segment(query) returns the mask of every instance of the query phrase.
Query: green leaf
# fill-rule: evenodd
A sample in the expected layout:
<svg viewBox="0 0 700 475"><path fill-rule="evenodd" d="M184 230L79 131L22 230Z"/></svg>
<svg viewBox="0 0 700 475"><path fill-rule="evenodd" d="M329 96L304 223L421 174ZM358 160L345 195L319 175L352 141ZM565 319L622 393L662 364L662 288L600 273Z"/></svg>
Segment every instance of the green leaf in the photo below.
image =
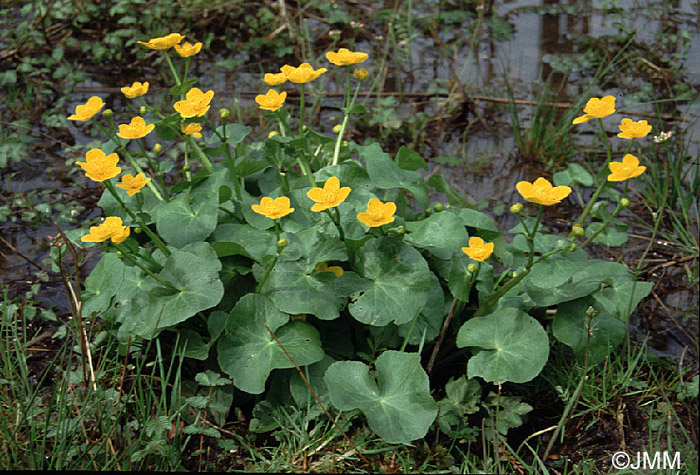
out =
<svg viewBox="0 0 700 475"><path fill-rule="evenodd" d="M421 174L416 172L401 169L391 158L388 154L383 151L377 143L367 146L358 147L361 158L365 161L369 175L375 186L381 189L403 188L411 192L419 206L425 208L429 205L428 195L428 191Z"/></svg>
<svg viewBox="0 0 700 475"><path fill-rule="evenodd" d="M604 244L607 247L618 247L624 245L628 240L628 236L626 232L628 226L624 225L616 225L611 223L593 239L593 242ZM586 228L586 236L589 237L603 227L603 222L595 222Z"/></svg>
<svg viewBox="0 0 700 475"><path fill-rule="evenodd" d="M435 213L426 219L415 222L406 222L405 226L409 233L404 237L404 241L417 247L427 249L435 256L442 259L448 259L454 254L456 250L460 250L462 246L467 246L469 237L462 221L456 214L448 212Z"/></svg>
<svg viewBox="0 0 700 475"><path fill-rule="evenodd" d="M273 231L265 231L256 229L249 225L232 223L225 223L217 226L212 236L213 241L212 246L220 257L239 254L253 259L260 264L266 256L270 256L275 254L277 250L277 238Z"/></svg>
<svg viewBox="0 0 700 475"><path fill-rule="evenodd" d="M629 315L636 308L640 301L648 295L654 287L654 283L650 282L642 282L631 280L623 282L614 282L594 295L595 299L603 305L605 309L614 314L622 322L627 323Z"/></svg>
<svg viewBox="0 0 700 475"><path fill-rule="evenodd" d="M226 137L226 143L230 145L235 145L243 141L250 132L251 128L245 125L235 123L231 123L224 126L217 127L216 132L220 135Z"/></svg>
<svg viewBox="0 0 700 475"><path fill-rule="evenodd" d="M122 285L125 270L125 266L115 253L108 253L103 256L85 281L85 290L80 294L83 302L81 311L84 316L88 316L94 312L100 313L109 308L112 299L117 293Z"/></svg>
<svg viewBox="0 0 700 475"><path fill-rule="evenodd" d="M446 383L445 388L446 397L438 402L439 412L439 427L442 432L451 437L468 437L472 430L467 421L466 416L478 412L481 395L481 388L477 380L471 379L467 379L465 374L455 380L452 378Z"/></svg>
<svg viewBox="0 0 700 475"><path fill-rule="evenodd" d="M587 345L589 353L588 361L590 365L595 365L601 362L622 342L626 335L626 324L608 311L594 297L587 296L582 298L560 304L557 309L552 325L553 335L561 342L571 347L581 361L585 359ZM586 323L588 319L587 314L590 308L593 313L589 330Z"/></svg>
<svg viewBox="0 0 700 475"><path fill-rule="evenodd" d="M426 161L420 154L402 145L396 155L396 161L399 167L405 170L415 171L419 168L429 169Z"/></svg>
<svg viewBox="0 0 700 475"><path fill-rule="evenodd" d="M366 324L382 326L394 321L397 325L411 321L423 308L426 303L431 285L431 272L426 261L416 249L400 241L391 238L383 237L369 241L355 254L355 265L359 275L365 278L365 285L361 287L351 296L353 301L349 306L350 313L357 320Z"/></svg>
<svg viewBox="0 0 700 475"><path fill-rule="evenodd" d="M293 359L301 367L321 360L324 356L318 332L310 325L299 320L288 323L289 316L280 312L268 298L258 294L248 294L239 300L231 312L226 327L226 335L219 339L217 345L219 367L232 377L236 387L251 394L261 394L265 389L265 383L273 369L294 367ZM288 357L263 324L264 322L274 333L289 355Z"/></svg>
<svg viewBox="0 0 700 475"><path fill-rule="evenodd" d="M523 383L534 379L541 371L547 361L549 353L549 343L547 333L537 321L519 309L505 308L483 317L472 318L463 324L458 333L457 340L457 347L480 347L468 362L467 375L470 379L480 375L485 381L502 383L508 381Z"/></svg>
<svg viewBox="0 0 700 475"><path fill-rule="evenodd" d="M459 210L459 215L464 225L478 230L494 232L498 233L499 232L493 220L485 214L476 210L468 208L464 208Z"/></svg>
<svg viewBox="0 0 700 475"><path fill-rule="evenodd" d="M193 85L200 80L197 78L191 78L178 85L172 86L170 90L170 94L174 96L179 96L185 94L191 90Z"/></svg>
<svg viewBox="0 0 700 475"><path fill-rule="evenodd" d="M435 339L439 334L446 313L445 304L445 297L443 289L436 275L431 273L431 284L426 305L422 309L414 326L412 321L407 322L398 326L399 334L405 338L413 325L412 331L408 341L411 345L419 345L424 338L424 342L429 342Z"/></svg>
<svg viewBox="0 0 700 475"><path fill-rule="evenodd" d="M385 351L376 360L376 378L369 373L369 366L355 361L344 361L333 363L327 370L324 378L329 389L331 399L335 407L342 411L360 409L366 416L370 427L388 443L406 443L424 437L437 414L437 405L430 395L429 380L420 363L420 356L416 353L404 353L396 351Z"/></svg>
<svg viewBox="0 0 700 475"><path fill-rule="evenodd" d="M448 199L449 204L459 207L463 207L474 208L474 205L465 200L458 191L455 190L440 173L435 173L429 178L428 184L438 192L446 194Z"/></svg>
<svg viewBox="0 0 700 475"><path fill-rule="evenodd" d="M325 380L323 379L328 367L336 361L326 354L322 360L309 366L306 372L305 376L307 380L316 394L326 407L328 406L329 396L329 391ZM290 391L294 400L298 406L304 408L308 406L316 409L319 415L323 412L299 374L296 372L290 377Z"/></svg>
<svg viewBox="0 0 700 475"><path fill-rule="evenodd" d="M159 138L164 141L172 141L177 137L179 128L178 129L177 125L181 119L180 113L175 113L155 123L155 132L158 137Z"/></svg>
<svg viewBox="0 0 700 475"><path fill-rule="evenodd" d="M553 181L555 186L569 186L575 183L588 187L594 186L594 180L591 174L584 168L580 165L575 163L570 163L567 169L563 171L555 173L553 176Z"/></svg>
<svg viewBox="0 0 700 475"><path fill-rule="evenodd" d="M323 320L333 320L339 316L339 308L343 302L335 293L335 275L331 272L317 272L312 268L298 261L290 262L278 261L270 274L268 281L263 290L281 311L292 314L311 314Z"/></svg>
<svg viewBox="0 0 700 475"><path fill-rule="evenodd" d="M176 247L181 248L187 244L200 242L207 238L216 228L218 212L218 194L192 194L188 193L181 194L169 202L164 202L153 210L153 215L159 235L167 242Z"/></svg>
<svg viewBox="0 0 700 475"><path fill-rule="evenodd" d="M120 341L126 341L128 335L140 336L147 339L155 337L162 329L173 326L186 320L200 312L218 304L223 297L224 289L218 275L222 266L211 246L206 243L194 243L179 249L171 248L172 253L163 263L164 267L158 276L179 290L168 296L157 296L148 292L154 288L163 288L149 276L145 276L137 269L126 273L122 289L131 286L130 281L134 284L130 292L119 292L120 305L117 319L122 323L119 332Z"/></svg>

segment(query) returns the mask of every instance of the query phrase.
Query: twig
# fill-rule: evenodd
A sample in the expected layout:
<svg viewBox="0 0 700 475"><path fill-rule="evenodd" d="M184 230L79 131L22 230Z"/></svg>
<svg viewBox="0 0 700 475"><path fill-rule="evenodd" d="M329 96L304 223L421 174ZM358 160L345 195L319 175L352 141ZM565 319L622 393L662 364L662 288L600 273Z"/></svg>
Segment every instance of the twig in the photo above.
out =
<svg viewBox="0 0 700 475"><path fill-rule="evenodd" d="M428 375L430 375L439 349L443 341L448 328L454 313L458 299L454 298L448 313L443 324L438 340L433 350L428 363L426 371Z"/></svg>
<svg viewBox="0 0 700 475"><path fill-rule="evenodd" d="M294 361L280 341L268 326L263 321L262 323L280 347L287 357L293 364L305 384L324 412L330 420L351 445L362 460L370 466L372 466L370 462L360 451L355 445L351 438L345 433L328 411L307 380L298 364Z"/></svg>

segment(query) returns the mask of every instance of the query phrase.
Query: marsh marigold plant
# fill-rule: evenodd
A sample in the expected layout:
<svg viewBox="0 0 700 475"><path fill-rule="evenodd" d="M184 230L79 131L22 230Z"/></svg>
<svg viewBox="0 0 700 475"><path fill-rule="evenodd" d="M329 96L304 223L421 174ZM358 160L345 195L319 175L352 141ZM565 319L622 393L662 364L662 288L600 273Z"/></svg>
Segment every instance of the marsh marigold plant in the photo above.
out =
<svg viewBox="0 0 700 475"><path fill-rule="evenodd" d="M310 82L316 79L322 74L326 72L327 68L321 68L317 70L314 70L310 63L303 63L298 67L293 67L289 65L284 65L281 69L287 79L292 82L301 84Z"/></svg>
<svg viewBox="0 0 700 475"><path fill-rule="evenodd" d="M469 257L474 260L478 262L482 262L489 258L493 252L494 248L494 243L485 243L483 239L479 237L472 237L469 239L469 243L468 247L461 247L462 251Z"/></svg>
<svg viewBox="0 0 700 475"><path fill-rule="evenodd" d="M643 138L651 132L652 126L648 124L646 120L641 120L636 122L628 118L623 118L619 127L621 132L617 134L618 137L626 139Z"/></svg>
<svg viewBox="0 0 700 475"><path fill-rule="evenodd" d="M609 166L611 173L606 180L618 182L639 176L646 170L646 166L640 166L638 158L631 154L626 154L623 158L621 162L610 162Z"/></svg>
<svg viewBox="0 0 700 475"><path fill-rule="evenodd" d="M176 45L182 41L186 37L178 33L172 33L164 37L153 38L147 42L138 41L138 43L143 45L151 49L162 50L168 49Z"/></svg>
<svg viewBox="0 0 700 475"><path fill-rule="evenodd" d="M114 243L121 243L129 237L130 233L130 228L122 224L121 218L117 217L107 217L103 223L97 226L90 227L90 233L81 237L81 242L103 242L109 239Z"/></svg>
<svg viewBox="0 0 700 475"><path fill-rule="evenodd" d="M126 86L121 88L121 92L125 95L125 97L130 99L139 97L146 94L148 92L149 84L148 82L135 82L130 86Z"/></svg>
<svg viewBox="0 0 700 475"><path fill-rule="evenodd" d="M259 205L255 204L252 206L253 211L272 219L278 219L292 213L296 209L290 207L290 198L284 196L274 199L270 197L263 197L261 200Z"/></svg>
<svg viewBox="0 0 700 475"><path fill-rule="evenodd" d="M76 106L75 113L67 118L70 120L79 121L87 121L99 112L105 104L101 98L97 96L92 96L94 97L89 98L86 104Z"/></svg>
<svg viewBox="0 0 700 475"><path fill-rule="evenodd" d="M129 124L119 124L119 131L117 134L120 138L129 139L136 139L144 137L150 133L155 128L155 124L147 125L142 117L138 116L133 118Z"/></svg>
<svg viewBox="0 0 700 475"><path fill-rule="evenodd" d="M616 97L609 95L602 98L591 98L587 103L583 110L585 114L573 120L573 124L585 123L592 119L599 118L604 118L616 112L615 105Z"/></svg>
<svg viewBox="0 0 700 475"><path fill-rule="evenodd" d="M312 188L307 193L308 197L315 202L310 211L320 212L332 207L336 207L346 199L351 191L351 187L340 187L340 183L338 178L332 175L326 182L323 188Z"/></svg>
<svg viewBox="0 0 700 475"><path fill-rule="evenodd" d="M265 95L260 94L256 96L255 100L259 105L260 109L271 111L275 111L279 109L283 106L287 96L286 92L279 93L271 88Z"/></svg>
<svg viewBox="0 0 700 475"><path fill-rule="evenodd" d="M558 186L554 187L547 179L540 177L533 183L522 181L516 184L516 188L521 195L528 201L541 205L550 206L559 203L571 193L571 188L567 186Z"/></svg>
<svg viewBox="0 0 700 475"><path fill-rule="evenodd" d="M176 102L173 107L184 119L195 117L203 117L210 108L210 103L214 95L214 91L209 91L206 93L197 88L192 88L186 94L185 100Z"/></svg>
<svg viewBox="0 0 700 475"><path fill-rule="evenodd" d="M117 154L113 153L107 156L101 149L91 149L86 154L86 162L75 162L79 166L85 171L87 177L96 182L101 182L113 178L121 173L121 168L116 166L118 162L119 158Z"/></svg>
<svg viewBox="0 0 700 475"><path fill-rule="evenodd" d="M200 52L202 47L202 43L198 42L194 44L187 42L185 42L181 45L175 43L174 48L179 55L184 58L190 57Z"/></svg>
<svg viewBox="0 0 700 475"><path fill-rule="evenodd" d="M369 55L367 53L359 52L352 52L346 48L342 48L337 52L333 52L331 51L326 53L326 57L328 61L336 65L341 66L345 66L359 63L363 62L368 59Z"/></svg>
<svg viewBox="0 0 700 475"><path fill-rule="evenodd" d="M378 227L393 222L395 218L393 216L397 209L395 203L391 202L384 203L375 198L371 198L368 203L368 207L366 211L362 212L357 215L358 220L369 227Z"/></svg>
<svg viewBox="0 0 700 475"><path fill-rule="evenodd" d="M116 184L116 187L126 190L128 196L132 196L137 193L139 193L146 184L152 180L149 176L148 178L142 173L138 173L135 177L130 174L126 174L122 176L122 182Z"/></svg>

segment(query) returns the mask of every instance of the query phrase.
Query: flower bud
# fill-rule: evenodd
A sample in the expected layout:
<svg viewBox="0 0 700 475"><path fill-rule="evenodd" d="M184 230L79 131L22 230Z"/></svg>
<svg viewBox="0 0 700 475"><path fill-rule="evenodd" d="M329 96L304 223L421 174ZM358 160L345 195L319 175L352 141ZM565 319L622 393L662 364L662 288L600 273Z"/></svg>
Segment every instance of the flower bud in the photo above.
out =
<svg viewBox="0 0 700 475"><path fill-rule="evenodd" d="M366 80L369 76L369 74L367 70L363 68L359 68L361 69L355 69L353 74L355 78L356 78L361 81L362 81Z"/></svg>
<svg viewBox="0 0 700 475"><path fill-rule="evenodd" d="M340 124L338 124L334 126L333 129L332 129L335 134L339 134L340 133L342 129L342 125Z"/></svg>
<svg viewBox="0 0 700 475"><path fill-rule="evenodd" d="M629 207L631 203L630 203L629 199L625 198L622 198L620 201L620 206L623 208Z"/></svg>
<svg viewBox="0 0 700 475"><path fill-rule="evenodd" d="M343 140L342 143L343 147L347 147L349 146L349 142L345 140Z"/></svg>
<svg viewBox="0 0 700 475"><path fill-rule="evenodd" d="M513 271L511 274L511 277L514 278L518 277L518 275L519 275L517 271Z"/></svg>
<svg viewBox="0 0 700 475"><path fill-rule="evenodd" d="M221 118L223 119L227 119L230 115L230 110L226 108L221 108L219 112Z"/></svg>
<svg viewBox="0 0 700 475"><path fill-rule="evenodd" d="M510 212L513 214L518 214L522 211L523 207L524 206L520 203L514 203L510 208Z"/></svg>
<svg viewBox="0 0 700 475"><path fill-rule="evenodd" d="M578 248L577 244L576 243L572 243L570 247L569 248L570 251L573 252L577 250Z"/></svg>
<svg viewBox="0 0 700 475"><path fill-rule="evenodd" d="M405 234L406 230L405 226L403 225L401 225L396 228L397 235L398 234Z"/></svg>
<svg viewBox="0 0 700 475"><path fill-rule="evenodd" d="M283 237L279 239L277 243L278 248L283 248L287 246L288 244L288 242L286 238Z"/></svg>
<svg viewBox="0 0 700 475"><path fill-rule="evenodd" d="M476 273L478 271L479 267L477 264L471 263L467 266L467 271L472 274Z"/></svg>
<svg viewBox="0 0 700 475"><path fill-rule="evenodd" d="M585 231L583 227L579 224L577 224L572 227L572 234L576 237L581 237L585 236Z"/></svg>
<svg viewBox="0 0 700 475"><path fill-rule="evenodd" d="M101 115L106 118L108 118L112 117L113 113L113 111L109 108L102 111Z"/></svg>
<svg viewBox="0 0 700 475"><path fill-rule="evenodd" d="M277 135L279 135L279 132L272 130L274 131L272 131L268 134L268 138L271 138Z"/></svg>
<svg viewBox="0 0 700 475"><path fill-rule="evenodd" d="M135 234L140 234L142 232L142 228L137 226L138 227L133 228Z"/></svg>
<svg viewBox="0 0 700 475"><path fill-rule="evenodd" d="M116 257L120 259L122 259L124 256L122 252L121 251L117 251L116 253Z"/></svg>
<svg viewBox="0 0 700 475"><path fill-rule="evenodd" d="M147 107L142 105L139 109L140 116L141 115L145 115L147 111Z"/></svg>
<svg viewBox="0 0 700 475"><path fill-rule="evenodd" d="M439 202L435 202L433 205L433 207L434 211L439 212L443 211L444 210L444 206L443 204Z"/></svg>
<svg viewBox="0 0 700 475"><path fill-rule="evenodd" d="M162 145L160 143L156 143L153 147L153 152L157 154L161 152L163 148L162 149Z"/></svg>
<svg viewBox="0 0 700 475"><path fill-rule="evenodd" d="M303 132L307 131L308 129L309 128L305 125L302 125L301 130Z"/></svg>

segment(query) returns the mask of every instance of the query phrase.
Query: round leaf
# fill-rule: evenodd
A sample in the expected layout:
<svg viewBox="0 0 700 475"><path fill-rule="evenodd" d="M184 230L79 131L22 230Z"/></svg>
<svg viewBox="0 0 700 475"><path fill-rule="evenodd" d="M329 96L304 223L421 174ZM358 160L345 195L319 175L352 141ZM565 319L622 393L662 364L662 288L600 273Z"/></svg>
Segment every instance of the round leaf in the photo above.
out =
<svg viewBox="0 0 700 475"><path fill-rule="evenodd" d="M336 362L329 367L324 378L329 389L332 403L341 411L360 409L366 416L370 427L388 443L405 443L424 437L437 414L437 405L430 395L429 380L420 363L420 356L416 353L406 353L395 351L385 351L376 359L376 378L369 373L369 367L361 362L351 361Z"/></svg>
<svg viewBox="0 0 700 475"><path fill-rule="evenodd" d="M537 321L525 313L515 308L505 308L483 317L472 318L463 324L458 333L457 340L457 347L471 346L481 348L468 362L467 374L469 378L479 376L488 382L510 382L523 383L531 380L539 374L547 361L549 353L549 343L547 333Z"/></svg>

